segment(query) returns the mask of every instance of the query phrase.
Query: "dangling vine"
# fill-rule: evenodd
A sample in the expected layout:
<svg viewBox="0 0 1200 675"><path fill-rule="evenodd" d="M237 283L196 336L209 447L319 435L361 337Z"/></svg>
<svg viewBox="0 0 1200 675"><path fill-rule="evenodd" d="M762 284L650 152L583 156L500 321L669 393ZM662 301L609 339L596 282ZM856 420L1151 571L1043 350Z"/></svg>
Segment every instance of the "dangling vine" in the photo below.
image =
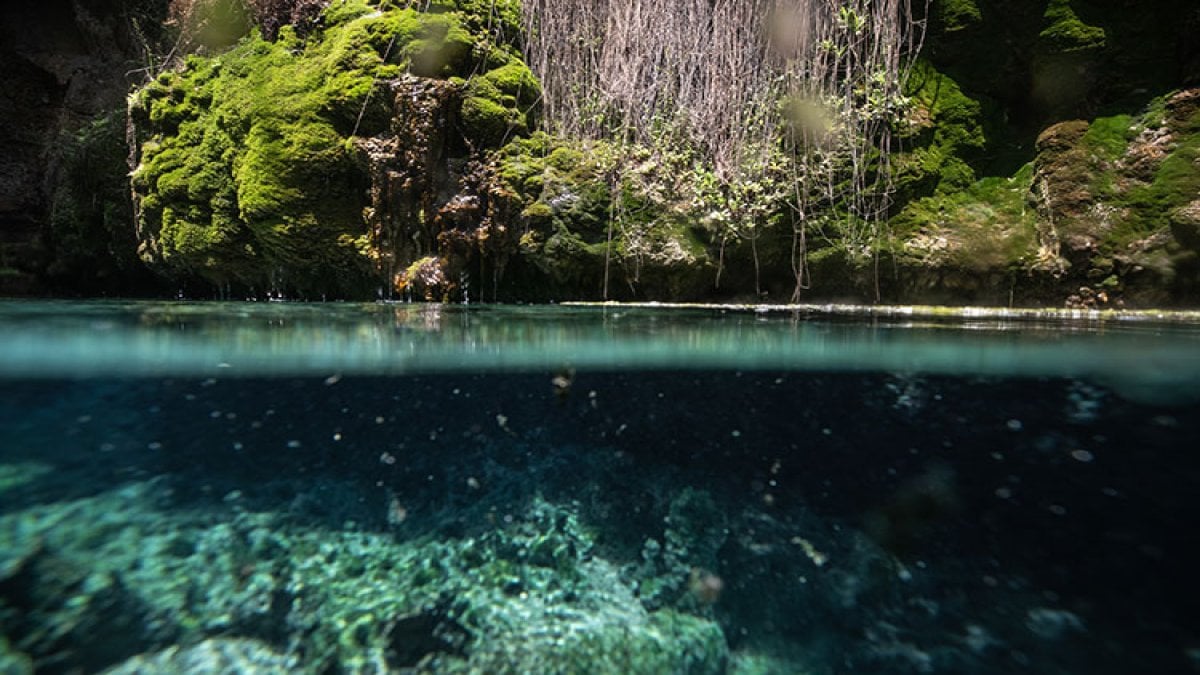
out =
<svg viewBox="0 0 1200 675"><path fill-rule="evenodd" d="M526 58L543 83L545 116L554 131L568 137L635 144L693 156L699 202L721 206L710 215L716 241L748 241L758 267L757 238L780 202L790 204L795 298L808 284L806 256L810 233L840 238L849 253L875 260L891 189L887 158L892 149L892 121L906 104L902 86L924 30L909 0L525 0Z"/></svg>

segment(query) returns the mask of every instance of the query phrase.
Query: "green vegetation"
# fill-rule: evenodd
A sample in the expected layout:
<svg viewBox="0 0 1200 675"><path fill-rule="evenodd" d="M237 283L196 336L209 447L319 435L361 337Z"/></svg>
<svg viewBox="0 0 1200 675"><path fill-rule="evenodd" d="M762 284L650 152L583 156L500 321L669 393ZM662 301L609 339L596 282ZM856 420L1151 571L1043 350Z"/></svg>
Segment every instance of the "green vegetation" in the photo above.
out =
<svg viewBox="0 0 1200 675"><path fill-rule="evenodd" d="M578 142L536 133L531 138L512 142L498 153L494 166L497 189L509 199L521 225L518 248L522 257L566 295L636 297L642 285L672 293L695 294L713 281L706 247L716 233L703 224L700 210L682 190L692 176L691 167L679 167L680 158L666 158L640 146L621 148L605 141Z"/></svg>
<svg viewBox="0 0 1200 675"><path fill-rule="evenodd" d="M926 61L917 61L908 80L907 94L911 99L911 108L901 128L901 138L908 147L893 158L896 187L902 197L952 193L970 186L977 177L968 163L985 147L986 142L981 119L982 113L980 103L965 94L954 80L938 71Z"/></svg>
<svg viewBox="0 0 1200 675"><path fill-rule="evenodd" d="M1106 43L1106 34L1104 28L1086 24L1078 16L1072 6L1072 0L1050 0L1044 14L1047 24L1040 34L1040 38L1054 50L1062 52L1072 52L1103 48Z"/></svg>
<svg viewBox="0 0 1200 675"><path fill-rule="evenodd" d="M981 10L974 0L936 0L932 4L932 11L933 15L941 25L942 29L947 32L957 32L977 25L983 18Z"/></svg>
<svg viewBox="0 0 1200 675"><path fill-rule="evenodd" d="M747 65L748 80L692 91L653 68L614 89L582 97L580 88L601 89L588 45L629 51L629 65L654 56L635 34L608 34L593 3L537 3L524 18L518 1L440 0L417 10L412 3L339 0L302 34L285 25L272 42L252 34L221 55L189 58L179 71L163 73L130 100L141 160L133 175L140 255L172 279L199 278L223 288L364 298L382 287L429 299L453 299L464 281L491 299L767 297L800 299L805 289L866 299L901 298L920 285L980 284L993 300L1026 283L1034 300L1057 302L1083 285L1107 284L1114 297L1147 268L1166 284L1199 241L1195 124L1167 99L1096 116L1096 101L1134 97L1105 90L1096 67L1142 72L1130 51L1153 27L1141 19L1076 0L1021 0L1012 21L985 31L1005 6L995 0L939 0L930 6L933 48L900 79L903 63L879 51L841 81L849 48L877 32L903 31L898 5L847 5L835 13L804 81L821 85L807 94L769 67ZM79 216L66 193L60 209L65 251L92 245L69 233ZM695 57L694 41L674 34L664 45L684 62ZM547 78L545 88L523 60L522 47ZM588 38L562 51L553 36ZM740 40L758 32L722 23ZM763 97L733 96L748 86ZM887 282L880 261L898 271ZM544 29L527 34L533 16ZM636 92L660 91L653 102Z"/></svg>
<svg viewBox="0 0 1200 675"><path fill-rule="evenodd" d="M218 285L262 290L283 289L310 295L361 295L379 283L373 268L373 240L363 216L371 178L353 139L387 132L393 120L389 82L403 74L434 78L460 77L467 94L462 113L463 133L490 147L510 134L526 134L538 85L528 70L515 58L513 45L494 42L493 35L470 31L486 20L445 3L440 13L373 7L359 0L332 3L325 12L323 28L302 39L286 26L273 43L252 35L227 52L210 58L190 57L182 70L164 73L134 96L129 107L140 134L140 163L132 177L138 200L138 227L148 262L160 264L168 274L200 277ZM498 3L498 16L511 18L516 3ZM472 12L477 3L463 3Z"/></svg>

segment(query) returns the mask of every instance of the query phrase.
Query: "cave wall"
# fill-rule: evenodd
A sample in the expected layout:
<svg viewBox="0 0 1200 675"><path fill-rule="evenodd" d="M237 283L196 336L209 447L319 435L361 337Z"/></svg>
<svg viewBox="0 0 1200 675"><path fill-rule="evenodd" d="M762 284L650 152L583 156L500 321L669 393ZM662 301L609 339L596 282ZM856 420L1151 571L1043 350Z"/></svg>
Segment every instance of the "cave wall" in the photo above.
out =
<svg viewBox="0 0 1200 675"><path fill-rule="evenodd" d="M134 84L143 81L148 49L160 49L167 0L47 0L37 3L4 3L0 9L0 77L5 84L0 93L0 186L0 295L67 293L131 292L150 279L143 269L130 265L132 233L128 216L124 233L116 225L123 207L128 215L128 200L113 192L127 171L122 150L124 136L123 113L125 99ZM88 206L73 215L81 228L65 237L57 236L50 225L56 197L61 207ZM107 207L116 232L108 230L97 217ZM60 190L69 179L76 183L78 194L66 195Z"/></svg>

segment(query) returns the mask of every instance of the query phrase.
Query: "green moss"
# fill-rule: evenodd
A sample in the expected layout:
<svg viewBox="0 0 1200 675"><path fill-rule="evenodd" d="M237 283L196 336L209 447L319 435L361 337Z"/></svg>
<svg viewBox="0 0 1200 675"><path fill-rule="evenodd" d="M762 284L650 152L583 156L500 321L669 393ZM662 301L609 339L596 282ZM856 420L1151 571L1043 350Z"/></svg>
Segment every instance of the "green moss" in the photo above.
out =
<svg viewBox="0 0 1200 675"><path fill-rule="evenodd" d="M1114 161L1120 158L1125 152L1134 135L1133 117L1129 115L1116 115L1108 117L1101 117L1092 121L1082 139L1082 143L1101 158L1108 161Z"/></svg>
<svg viewBox="0 0 1200 675"><path fill-rule="evenodd" d="M426 13L408 7L375 9L360 0L338 0L324 10L323 28L302 40L288 27L271 43L253 35L219 57L190 57L182 71L163 74L132 97L129 108L142 136L140 164L131 179L140 201L139 226L148 245L145 257L169 273L258 288L279 284L304 293L358 294L372 284L374 263L363 243L367 233L363 215L370 180L349 138L385 132L393 114L384 81L407 72L417 76L459 79L467 93L462 110L463 125L492 146L530 129L538 86L530 71L513 56L506 56L501 67L480 72L480 56L499 49L493 35L478 26L492 25L488 15L513 11L515 3L501 2L479 17L482 6L464 2Z"/></svg>
<svg viewBox="0 0 1200 675"><path fill-rule="evenodd" d="M487 146L500 146L510 135L523 133L527 130L523 116L517 111L485 96L469 96L464 99L461 111L462 120L469 136Z"/></svg>
<svg viewBox="0 0 1200 675"><path fill-rule="evenodd" d="M1071 5L1071 0L1050 0L1044 14L1047 25L1039 35L1040 39L1053 50L1061 52L1073 52L1103 48L1106 43L1106 33L1103 27L1088 25L1080 19Z"/></svg>
<svg viewBox="0 0 1200 675"><path fill-rule="evenodd" d="M969 28L979 23L982 19L982 13L974 0L935 0L932 7L932 13L939 23L942 30L948 32L955 32Z"/></svg>
<svg viewBox="0 0 1200 675"><path fill-rule="evenodd" d="M363 0L333 0L326 8L322 15L323 21L326 28L336 27L368 14L374 10Z"/></svg>
<svg viewBox="0 0 1200 675"><path fill-rule="evenodd" d="M1200 132L1180 140L1175 150L1162 161L1149 184L1137 186L1129 191L1124 205L1130 210L1124 234L1133 238L1170 227L1173 212L1194 200L1200 195L1200 152Z"/></svg>
<svg viewBox="0 0 1200 675"><path fill-rule="evenodd" d="M912 100L912 111L906 126L899 130L909 149L894 156L892 162L897 187L903 200L935 193L950 193L963 189L975 181L976 176L968 161L978 156L986 144L982 121L982 111L979 102L966 95L954 80L933 68L927 61L917 61L907 84L907 94Z"/></svg>
<svg viewBox="0 0 1200 675"><path fill-rule="evenodd" d="M475 37L465 29L453 15L421 15L420 27L413 40L405 45L400 52L401 58L409 63L411 72L416 75L426 77L445 77L470 72L470 56L475 43Z"/></svg>
<svg viewBox="0 0 1200 675"><path fill-rule="evenodd" d="M1036 251L1037 213L1025 202L1032 177L1032 166L1027 166L1011 178L991 177L980 180L957 192L939 194L909 203L891 222L894 233L900 238L893 252L899 259L922 265L941 266L976 272L1001 270L1024 265Z"/></svg>
<svg viewBox="0 0 1200 675"><path fill-rule="evenodd" d="M498 147L511 137L527 135L534 125L533 107L540 94L540 85L527 66L518 60L488 71L469 80L462 108L462 118L467 136L487 147Z"/></svg>

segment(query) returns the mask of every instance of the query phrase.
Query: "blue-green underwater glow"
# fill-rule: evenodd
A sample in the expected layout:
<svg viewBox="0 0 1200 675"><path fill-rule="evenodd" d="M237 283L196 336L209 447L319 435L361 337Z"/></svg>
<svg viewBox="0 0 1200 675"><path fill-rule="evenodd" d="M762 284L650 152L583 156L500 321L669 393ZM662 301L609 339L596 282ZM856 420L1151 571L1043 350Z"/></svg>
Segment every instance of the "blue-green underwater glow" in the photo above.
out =
<svg viewBox="0 0 1200 675"><path fill-rule="evenodd" d="M573 306L133 302L3 302L0 313L0 672L870 673L1194 673L1200 665L1200 594L1196 591L1200 470L1200 317L1185 313L1084 313L932 308Z"/></svg>

